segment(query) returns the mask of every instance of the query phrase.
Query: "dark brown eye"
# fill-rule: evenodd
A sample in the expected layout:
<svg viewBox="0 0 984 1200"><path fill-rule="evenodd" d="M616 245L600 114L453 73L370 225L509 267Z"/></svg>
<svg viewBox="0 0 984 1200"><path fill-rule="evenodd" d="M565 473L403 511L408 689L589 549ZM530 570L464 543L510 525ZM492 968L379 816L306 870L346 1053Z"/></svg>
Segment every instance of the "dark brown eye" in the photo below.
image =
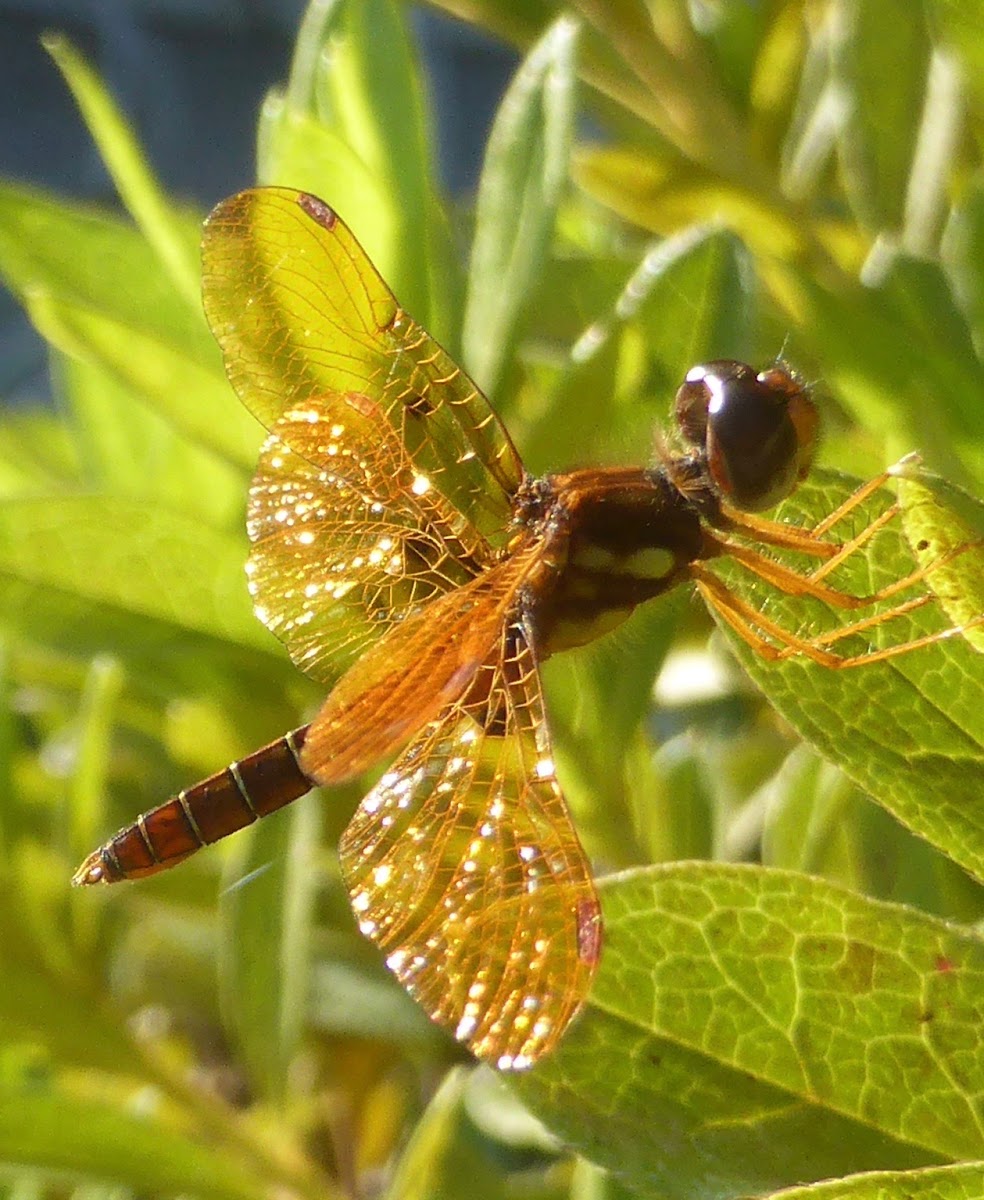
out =
<svg viewBox="0 0 984 1200"><path fill-rule="evenodd" d="M803 385L786 369L777 365L757 374L749 365L730 360L718 360L692 368L675 396L675 415L683 437L703 452L710 481L724 499L737 508L750 512L769 508L785 497L808 471L816 446L817 412Z"/></svg>

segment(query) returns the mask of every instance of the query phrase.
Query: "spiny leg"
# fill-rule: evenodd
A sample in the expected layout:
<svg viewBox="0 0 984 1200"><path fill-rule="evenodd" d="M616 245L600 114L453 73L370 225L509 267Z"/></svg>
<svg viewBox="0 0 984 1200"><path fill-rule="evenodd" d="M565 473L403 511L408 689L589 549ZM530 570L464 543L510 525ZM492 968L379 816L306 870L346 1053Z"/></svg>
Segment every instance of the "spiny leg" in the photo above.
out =
<svg viewBox="0 0 984 1200"><path fill-rule="evenodd" d="M887 599L920 583L935 571L984 542L969 541L941 555L933 561L914 569L906 576L866 596L855 596L840 589L817 586L834 570L858 551L901 512L899 501L894 501L851 538L839 545L824 541L814 542L813 553L821 546L825 561L810 571L801 571L778 564L757 552L754 548L715 539L721 553L729 554L760 576L790 594L813 596L836 607L856 608ZM901 466L919 457L910 454L895 465L858 488L835 510L811 529L805 530L741 513L727 511L729 530L777 547L810 552L807 543L826 532L898 473Z"/></svg>
<svg viewBox="0 0 984 1200"><path fill-rule="evenodd" d="M916 568L907 575L867 595L858 596L827 585L817 578L817 573L803 574L750 548L721 540L717 544L721 554L730 557L757 576L772 584L787 594L795 596L810 596L837 608L856 609L889 599L921 582L931 573L972 547L975 543L967 543L948 552L926 566ZM825 573L826 563L820 571Z"/></svg>
<svg viewBox="0 0 984 1200"><path fill-rule="evenodd" d="M842 562L844 547L851 546L851 552L866 541L899 511L897 503L870 523L858 534L846 543L824 541L824 535L854 509L885 485L891 478L896 468L891 468L858 487L846 500L813 527L799 527L722 506L728 530L767 544L830 559L837 557ZM831 568L821 568L824 573Z"/></svg>
<svg viewBox="0 0 984 1200"><path fill-rule="evenodd" d="M703 598L740 637L760 656L772 661L780 661L799 654L830 669L843 669L883 661L963 633L968 629L984 623L984 615L963 626L955 626L888 647L848 656L839 655L826 648L842 639L916 610L930 601L930 596L916 597L888 611L813 637L801 637L773 620L733 593L724 581L699 563L691 567L691 573ZM780 643L780 647L772 645L763 634Z"/></svg>

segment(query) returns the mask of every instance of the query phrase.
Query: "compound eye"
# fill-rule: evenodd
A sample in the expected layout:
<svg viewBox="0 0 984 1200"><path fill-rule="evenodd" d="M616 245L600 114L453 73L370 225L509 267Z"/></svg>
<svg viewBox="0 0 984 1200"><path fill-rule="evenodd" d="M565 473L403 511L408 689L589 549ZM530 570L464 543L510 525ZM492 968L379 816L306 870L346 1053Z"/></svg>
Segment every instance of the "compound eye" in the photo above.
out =
<svg viewBox="0 0 984 1200"><path fill-rule="evenodd" d="M710 480L722 496L735 507L749 512L771 507L785 497L809 469L815 447L817 427L816 409L802 386L790 372L778 365L758 374L749 365L729 360L720 360L693 368L676 396L676 414L683 435L703 449Z"/></svg>
<svg viewBox="0 0 984 1200"><path fill-rule="evenodd" d="M677 390L674 402L674 415L678 428L685 439L692 445L703 448L706 436L708 406L710 401L710 393L707 386L703 367L695 367L689 371L684 382Z"/></svg>

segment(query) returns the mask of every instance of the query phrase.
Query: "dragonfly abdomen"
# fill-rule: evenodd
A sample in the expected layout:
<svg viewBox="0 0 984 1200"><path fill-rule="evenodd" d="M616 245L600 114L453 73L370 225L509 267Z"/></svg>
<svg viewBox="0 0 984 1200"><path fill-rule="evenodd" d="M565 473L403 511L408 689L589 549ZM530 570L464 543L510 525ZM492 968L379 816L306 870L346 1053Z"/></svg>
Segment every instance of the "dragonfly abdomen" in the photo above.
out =
<svg viewBox="0 0 984 1200"><path fill-rule="evenodd" d="M180 862L201 848L296 800L315 786L299 766L299 754L308 727L302 727L284 736L190 788L175 795L122 830L87 858L73 877L74 884L113 882L150 875Z"/></svg>

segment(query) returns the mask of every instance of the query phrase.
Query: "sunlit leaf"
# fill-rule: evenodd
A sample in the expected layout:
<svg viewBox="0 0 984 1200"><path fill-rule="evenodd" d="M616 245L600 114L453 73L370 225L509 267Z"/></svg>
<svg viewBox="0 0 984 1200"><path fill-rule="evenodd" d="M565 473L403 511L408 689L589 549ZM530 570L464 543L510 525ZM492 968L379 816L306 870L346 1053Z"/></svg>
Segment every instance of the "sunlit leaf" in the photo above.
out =
<svg viewBox="0 0 984 1200"><path fill-rule="evenodd" d="M462 350L465 366L489 395L498 393L515 335L519 314L545 256L560 194L566 182L574 115L575 51L578 26L565 16L555 23L531 52L503 100L489 140L479 188L467 297L462 328Z"/></svg>
<svg viewBox="0 0 984 1200"><path fill-rule="evenodd" d="M837 671L798 656L768 663L740 638L732 638L737 657L771 702L801 734L901 820L980 878L984 877L984 723L980 700L984 678L984 658L963 636L955 636L888 660ZM931 590L932 578L871 609L846 615L810 598L785 596L734 568L725 571L731 587L788 628L810 636L891 607L921 593L930 595L930 602L887 623L830 648L849 655L898 644L950 627L952 620ZM827 581L861 597L906 576L918 567L897 519L842 564ZM831 511L851 494L852 482L819 472L780 509L781 518L808 525ZM859 533L891 500L885 493L878 493L833 529L832 536L842 538Z"/></svg>
<svg viewBox="0 0 984 1200"><path fill-rule="evenodd" d="M765 1193L800 1181L879 1169L897 1170L980 1156L983 1144L967 1082L982 1070L979 1027L984 948L978 936L903 908L873 902L828 884L791 873L711 864L682 864L630 872L607 880L602 891L608 945L586 1013L554 1057L514 1084L526 1101L566 1141L647 1193L680 1199L697 1195L736 1196ZM619 1071L598 1072L598 1061L621 1063Z"/></svg>
<svg viewBox="0 0 984 1200"><path fill-rule="evenodd" d="M309 861L319 839L321 797L309 796L297 801L287 813L246 830L226 870L221 904L220 969L223 1003L227 1021L240 1040L245 1058L262 1095L282 1102L294 1057L298 1052L306 1017L316 877Z"/></svg>

